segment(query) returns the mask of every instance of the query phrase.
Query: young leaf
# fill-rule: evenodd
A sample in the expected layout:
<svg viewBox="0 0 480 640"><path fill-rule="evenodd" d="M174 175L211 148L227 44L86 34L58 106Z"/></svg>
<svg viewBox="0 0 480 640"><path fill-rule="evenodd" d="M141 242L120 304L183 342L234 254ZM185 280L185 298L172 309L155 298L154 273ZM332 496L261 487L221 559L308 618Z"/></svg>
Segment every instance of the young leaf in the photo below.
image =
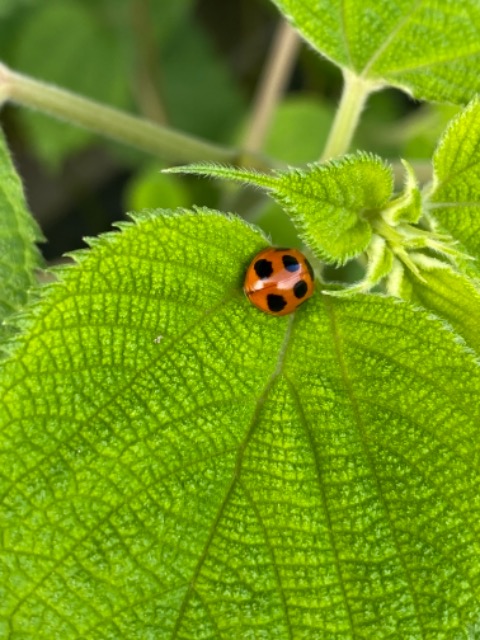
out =
<svg viewBox="0 0 480 640"><path fill-rule="evenodd" d="M439 143L433 159L434 169L434 176L432 189L426 200L433 215L452 236L460 241L469 253L476 258L480 258L480 100L476 98L452 121Z"/></svg>
<svg viewBox="0 0 480 640"><path fill-rule="evenodd" d="M347 156L337 161L309 165L306 170L294 169L269 174L208 164L196 164L164 170L168 173L188 173L220 177L258 186L270 192L271 196L282 205L297 226L301 238L326 262L342 264L360 253L369 245L372 235L371 225L367 216L385 207L393 192L393 171L379 157L369 154L359 153Z"/></svg>
<svg viewBox="0 0 480 640"><path fill-rule="evenodd" d="M133 638L319 638L330 640L361 638L461 638L478 611L480 592L479 410L480 371L472 356L441 323L403 303L373 295L344 301L317 294L293 315L281 318L265 315L250 304L241 291L245 266L266 242L261 234L238 219L202 211L145 216L121 233L99 238L32 311L15 351L1 369L0 439L0 624L5 633L25 640L41 638L129 640Z"/></svg>
<svg viewBox="0 0 480 640"><path fill-rule="evenodd" d="M351 70L357 75L378 85L388 84L405 89L417 98L451 102L467 102L480 88L478 69L480 62L480 41L478 34L480 23L480 6L477 0L402 0L394 2L390 0L347 0L343 2L336 0L273 0L280 10L315 48L340 66Z"/></svg>
<svg viewBox="0 0 480 640"><path fill-rule="evenodd" d="M321 256L331 262L343 263L362 252L368 245L373 234L367 215L383 208L391 197L393 189L393 179L392 170L378 157L365 154L356 154L328 164L311 165L307 171L294 170L281 174L276 187L272 194L289 213L299 229L299 235Z"/></svg>
<svg viewBox="0 0 480 640"><path fill-rule="evenodd" d="M5 326L1 324L10 313L21 308L26 302L28 289L35 284L34 270L40 263L39 253L34 243L41 240L41 234L33 219L27 210L21 183L12 164L4 138L0 131L0 247L1 253L0 266L0 340L4 339L9 332Z"/></svg>
<svg viewBox="0 0 480 640"><path fill-rule="evenodd" d="M400 293L402 298L413 302L420 303L424 308L432 311L441 318L446 319L471 348L472 347L480 355L480 288L464 274L456 271L446 264L442 265L439 261L426 258L422 262L422 279L414 278L407 272Z"/></svg>

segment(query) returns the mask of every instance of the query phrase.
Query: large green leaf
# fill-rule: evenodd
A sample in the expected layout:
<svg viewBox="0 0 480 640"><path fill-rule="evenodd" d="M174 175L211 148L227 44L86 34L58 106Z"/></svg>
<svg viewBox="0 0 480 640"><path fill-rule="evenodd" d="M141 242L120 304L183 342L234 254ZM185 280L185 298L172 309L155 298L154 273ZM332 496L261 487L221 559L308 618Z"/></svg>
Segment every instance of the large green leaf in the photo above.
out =
<svg viewBox="0 0 480 640"><path fill-rule="evenodd" d="M28 291L34 284L34 268L40 265L39 253L34 242L41 240L41 234L33 219L27 209L21 183L12 164L3 136L0 131L0 294L0 324L13 312L21 308L27 300ZM4 339L8 332L7 328L0 325L0 340Z"/></svg>
<svg viewBox="0 0 480 640"><path fill-rule="evenodd" d="M98 239L31 312L15 350L1 368L0 439L0 628L5 637L32 639L232 638L413 639L462 638L479 609L480 584L479 421L480 371L472 356L441 323L403 303L370 295L342 301L318 293L289 318L268 317L250 304L241 291L244 268L267 240L240 220L205 210L178 214L146 214L119 233Z"/></svg>
<svg viewBox="0 0 480 640"><path fill-rule="evenodd" d="M480 259L480 100L474 99L450 124L439 143L433 159L434 169L433 185L426 201L433 215L452 236L461 242L467 251L476 258Z"/></svg>
<svg viewBox="0 0 480 640"><path fill-rule="evenodd" d="M418 98L456 102L467 102L480 88L478 69L480 62L480 6L477 0L360 0L272 0L313 46L343 68L349 69L359 76L378 84L389 84L405 89Z"/></svg>

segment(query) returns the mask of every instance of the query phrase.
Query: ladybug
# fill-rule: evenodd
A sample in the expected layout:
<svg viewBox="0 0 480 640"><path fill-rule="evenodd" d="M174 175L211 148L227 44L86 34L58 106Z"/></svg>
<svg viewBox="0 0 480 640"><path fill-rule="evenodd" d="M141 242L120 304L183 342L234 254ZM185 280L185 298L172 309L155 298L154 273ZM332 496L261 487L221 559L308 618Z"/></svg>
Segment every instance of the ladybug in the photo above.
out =
<svg viewBox="0 0 480 640"><path fill-rule="evenodd" d="M312 267L305 256L297 249L274 248L270 247L259 252L252 261L247 269L244 284L244 292L253 305L266 313L278 316L282 316L291 313L314 293L314 275Z"/></svg>

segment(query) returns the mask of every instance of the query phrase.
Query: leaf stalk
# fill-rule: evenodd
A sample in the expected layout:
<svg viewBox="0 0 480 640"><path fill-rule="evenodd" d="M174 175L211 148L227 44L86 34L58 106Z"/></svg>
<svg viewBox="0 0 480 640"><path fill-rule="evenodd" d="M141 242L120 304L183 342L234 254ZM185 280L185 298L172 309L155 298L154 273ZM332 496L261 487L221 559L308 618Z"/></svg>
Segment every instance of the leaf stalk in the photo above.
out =
<svg viewBox="0 0 480 640"><path fill-rule="evenodd" d="M343 69L344 81L343 93L336 114L321 160L325 161L337 156L342 155L348 151L359 121L362 112L369 95L380 86L356 75L347 69Z"/></svg>

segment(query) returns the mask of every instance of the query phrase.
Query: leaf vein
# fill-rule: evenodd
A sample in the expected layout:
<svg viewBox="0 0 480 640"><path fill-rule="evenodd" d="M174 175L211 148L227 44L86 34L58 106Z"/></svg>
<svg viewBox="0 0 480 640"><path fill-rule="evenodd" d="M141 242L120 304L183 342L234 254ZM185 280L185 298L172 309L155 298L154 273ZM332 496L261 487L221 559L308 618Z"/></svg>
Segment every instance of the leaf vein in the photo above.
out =
<svg viewBox="0 0 480 640"><path fill-rule="evenodd" d="M282 605L284 611L285 621L289 636L293 640L294 640L294 636L292 624L289 613L285 592L278 568L274 549L269 537L268 532L258 507L250 493L243 482L240 479L238 484L242 489L247 499L251 505L253 511L264 536L266 546L269 552L271 560L273 572L275 576Z"/></svg>
<svg viewBox="0 0 480 640"><path fill-rule="evenodd" d="M176 624L172 632L171 640L175 640L178 636L183 618L187 608L190 595L194 589L202 568L207 558L210 547L212 543L219 523L224 513L231 496L239 480L244 454L258 424L261 410L276 380L282 371L287 351L290 344L293 330L293 325L296 315L294 312L290 317L275 369L267 381L264 388L257 401L252 417L252 419L243 439L238 448L237 457L231 480L209 532L202 552L199 557L198 561L192 576L189 587L182 602L179 612Z"/></svg>
<svg viewBox="0 0 480 640"><path fill-rule="evenodd" d="M340 559L334 535L331 516L324 484L322 478L321 464L311 427L307 419L299 393L293 382L285 372L283 376L289 386L292 397L297 408L302 425L310 447L314 464L320 494L324 512L327 522L328 533L330 540L330 544L334 555L336 568L345 609L350 629L351 637L355 638L355 629L352 612L348 596L347 595L344 577L342 573Z"/></svg>
<svg viewBox="0 0 480 640"><path fill-rule="evenodd" d="M396 554L403 572L410 594L411 603L415 612L415 618L422 638L428 638L427 630L423 626L420 615L421 608L414 588L414 584L401 549L397 534L391 516L389 508L384 496L374 460L366 444L367 440L360 407L351 382L342 345L342 337L333 306L332 301L325 299L325 307L330 319L332 336L338 364L342 377L346 394L349 399L354 417L356 423L365 457L368 462L377 490L377 494L382 506L386 521L391 534L392 541L396 549Z"/></svg>

